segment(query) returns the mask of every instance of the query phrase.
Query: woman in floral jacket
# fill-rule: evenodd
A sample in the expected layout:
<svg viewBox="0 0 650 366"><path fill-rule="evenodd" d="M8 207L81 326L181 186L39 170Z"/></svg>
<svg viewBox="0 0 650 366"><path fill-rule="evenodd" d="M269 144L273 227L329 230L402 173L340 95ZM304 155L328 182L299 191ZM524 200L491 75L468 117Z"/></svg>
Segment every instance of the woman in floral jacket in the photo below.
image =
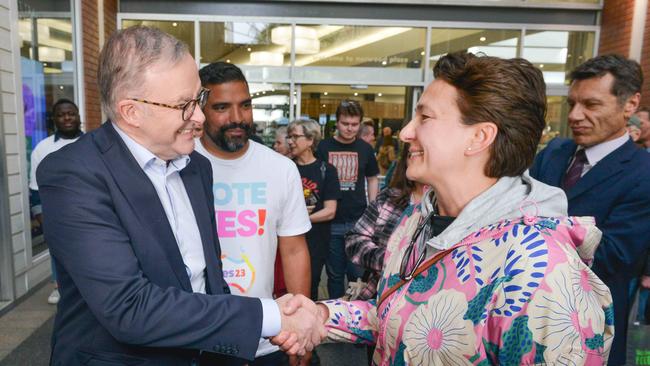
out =
<svg viewBox="0 0 650 366"><path fill-rule="evenodd" d="M533 180L525 171L532 161L545 124L546 97L542 73L527 61L520 59L507 60L458 52L441 57L434 69L435 81L428 86L418 104L414 118L401 132L400 138L411 145L407 174L409 178L431 186L420 207L404 217L388 243L383 273L376 300L348 302L333 300L318 305L329 332L329 340L377 344L372 363L382 365L584 365L601 365L606 362L613 335L613 308L609 291L588 267L601 237L592 218L566 217L566 197L562 191Z"/></svg>

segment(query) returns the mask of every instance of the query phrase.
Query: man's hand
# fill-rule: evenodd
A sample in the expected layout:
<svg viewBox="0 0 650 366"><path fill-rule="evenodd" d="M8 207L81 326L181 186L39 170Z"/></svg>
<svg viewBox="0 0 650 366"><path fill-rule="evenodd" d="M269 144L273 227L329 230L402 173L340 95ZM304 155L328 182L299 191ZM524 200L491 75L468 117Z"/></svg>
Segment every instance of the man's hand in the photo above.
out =
<svg viewBox="0 0 650 366"><path fill-rule="evenodd" d="M271 342L279 347L289 355L296 355L303 356L309 352L325 338L327 334L324 326L324 322L317 306L309 299L301 294L295 296L288 294L276 300L281 311L282 319L282 328L280 334L271 338Z"/></svg>
<svg viewBox="0 0 650 366"><path fill-rule="evenodd" d="M642 276L641 279L640 283L641 287L645 288L646 289L650 289L650 276Z"/></svg>

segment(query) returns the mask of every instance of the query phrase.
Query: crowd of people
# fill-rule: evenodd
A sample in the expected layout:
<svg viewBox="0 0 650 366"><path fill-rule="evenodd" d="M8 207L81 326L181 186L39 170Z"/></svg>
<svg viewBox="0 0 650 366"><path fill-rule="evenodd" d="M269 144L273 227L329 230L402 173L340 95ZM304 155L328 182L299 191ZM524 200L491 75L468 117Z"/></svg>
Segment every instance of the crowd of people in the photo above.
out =
<svg viewBox="0 0 650 366"><path fill-rule="evenodd" d="M40 143L32 154L30 194L52 256L55 288L49 301L58 304L52 347L52 365L115 364L168 365L306 365L319 363L313 348L323 341L367 344L370 365L526 364L625 365L628 317L638 292L637 326L649 322L650 264L648 257L650 225L650 108L641 106L642 71L638 63L616 55L602 55L586 61L570 73L568 125L573 138L556 138L537 151L546 123L546 88L541 71L524 59L505 59L462 52L444 55L434 65L435 80L426 86L411 119L395 135L388 125L380 129L355 100L342 100L336 110L336 133L331 137L323 137L322 126L312 119L297 119L277 130L272 148L254 140L253 105L247 81L239 67L222 61L198 69L185 44L158 29L138 26L118 31L109 38L101 51L98 76L103 110L109 119L97 130L82 134L77 106L69 100L59 100L52 108L57 133ZM320 284L325 269L326 292Z"/></svg>

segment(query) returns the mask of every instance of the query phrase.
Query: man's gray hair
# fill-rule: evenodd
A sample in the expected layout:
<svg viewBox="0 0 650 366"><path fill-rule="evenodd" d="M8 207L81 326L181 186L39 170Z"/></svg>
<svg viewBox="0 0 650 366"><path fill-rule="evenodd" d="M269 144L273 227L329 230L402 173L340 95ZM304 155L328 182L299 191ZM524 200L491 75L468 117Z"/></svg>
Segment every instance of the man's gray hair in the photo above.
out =
<svg viewBox="0 0 650 366"><path fill-rule="evenodd" d="M174 65L189 53L187 45L168 34L158 29L144 26L135 26L113 33L106 42L100 54L98 70L98 82L100 91L102 107L108 118L114 121L117 117L116 104L121 97L137 97L142 90L143 79L145 72L150 66L159 62L167 62ZM124 95L124 93L134 93L131 95Z"/></svg>
<svg viewBox="0 0 650 366"><path fill-rule="evenodd" d="M374 126L369 124L363 123L359 131L358 136L359 137L365 136L373 134L374 136Z"/></svg>

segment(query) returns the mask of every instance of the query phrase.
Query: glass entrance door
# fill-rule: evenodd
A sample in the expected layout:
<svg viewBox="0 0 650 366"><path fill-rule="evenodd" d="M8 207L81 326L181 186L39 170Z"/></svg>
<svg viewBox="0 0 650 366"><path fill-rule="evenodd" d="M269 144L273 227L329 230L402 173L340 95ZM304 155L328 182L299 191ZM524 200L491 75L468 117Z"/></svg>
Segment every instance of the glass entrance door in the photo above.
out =
<svg viewBox="0 0 650 366"><path fill-rule="evenodd" d="M372 121L375 131L375 136L379 135L378 131L385 127L390 127L395 137L404 122L410 120L414 106L421 91L421 87L403 86L347 85L315 84L296 85L296 99L299 103L296 109L296 116L304 118L310 118L319 122L323 128L324 137L330 137L334 133L336 117L335 113L337 107L342 100L349 99L358 101L363 108L366 121Z"/></svg>

